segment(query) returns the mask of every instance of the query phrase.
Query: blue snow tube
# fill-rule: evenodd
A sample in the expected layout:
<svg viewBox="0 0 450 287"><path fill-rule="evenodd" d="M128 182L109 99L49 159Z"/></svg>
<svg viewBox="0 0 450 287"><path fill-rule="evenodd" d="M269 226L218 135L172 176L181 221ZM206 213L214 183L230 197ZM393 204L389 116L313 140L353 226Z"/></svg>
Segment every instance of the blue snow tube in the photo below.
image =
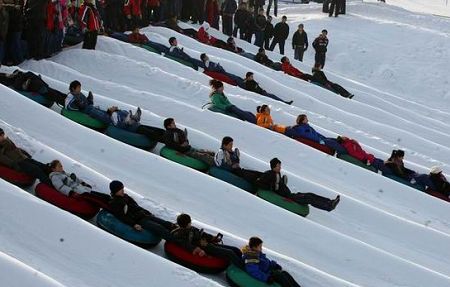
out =
<svg viewBox="0 0 450 287"><path fill-rule="evenodd" d="M22 91L18 91L19 93L32 100L46 107L50 107L55 103L44 96L38 93L32 92Z"/></svg>
<svg viewBox="0 0 450 287"><path fill-rule="evenodd" d="M421 191L425 191L425 187L422 186L418 184L414 184L402 178L395 175L389 174L385 174L384 176L389 178L393 180L398 182L416 189Z"/></svg>
<svg viewBox="0 0 450 287"><path fill-rule="evenodd" d="M118 128L112 125L111 125L107 128L106 133L107 135L115 139L133 146L139 148L146 150L151 150L156 146L157 142L151 140L147 137L143 135Z"/></svg>
<svg viewBox="0 0 450 287"><path fill-rule="evenodd" d="M101 228L108 232L129 242L141 247L148 248L156 246L162 240L150 232L146 230L138 231L132 227L122 222L109 212L105 210L101 210L97 216L97 225Z"/></svg>
<svg viewBox="0 0 450 287"><path fill-rule="evenodd" d="M256 191L254 187L251 183L240 177L227 170L220 168L215 167L211 167L209 171L209 174L214 177L221 180L226 182L239 188L247 191L251 193L255 193L255 191Z"/></svg>

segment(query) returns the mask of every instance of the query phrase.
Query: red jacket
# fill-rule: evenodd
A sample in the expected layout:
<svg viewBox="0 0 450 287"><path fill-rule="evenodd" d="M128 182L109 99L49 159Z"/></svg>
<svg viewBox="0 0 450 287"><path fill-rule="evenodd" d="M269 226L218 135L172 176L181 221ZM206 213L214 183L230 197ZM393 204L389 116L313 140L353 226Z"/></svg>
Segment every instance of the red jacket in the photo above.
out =
<svg viewBox="0 0 450 287"><path fill-rule="evenodd" d="M374 155L366 153L359 144L358 142L352 139L347 139L342 142L342 146L346 149L349 155L359 160L364 162L369 161L369 164L373 162L375 158Z"/></svg>
<svg viewBox="0 0 450 287"><path fill-rule="evenodd" d="M125 0L124 7L124 13L126 16L130 15L139 17L142 15L141 8L142 0Z"/></svg>
<svg viewBox="0 0 450 287"><path fill-rule="evenodd" d="M219 5L217 1L209 0L208 0L206 4L206 6L207 22L212 26L210 27L218 28L219 16Z"/></svg>
<svg viewBox="0 0 450 287"><path fill-rule="evenodd" d="M143 44L149 42L149 39L143 34L136 33L132 33L128 35L128 42L133 43Z"/></svg>
<svg viewBox="0 0 450 287"><path fill-rule="evenodd" d="M282 62L281 68L283 72L289 75L300 78L304 75L302 72L289 63L288 62L284 62L283 64Z"/></svg>
<svg viewBox="0 0 450 287"><path fill-rule="evenodd" d="M200 42L211 45L214 45L215 41L216 43L216 38L213 37L208 34L203 27L200 27L200 28L197 33L197 38Z"/></svg>
<svg viewBox="0 0 450 287"><path fill-rule="evenodd" d="M89 31L99 31L101 27L101 22L100 17L98 11L95 7L94 5L90 4L83 3L80 8L79 12L81 25L81 29L84 30L85 28Z"/></svg>

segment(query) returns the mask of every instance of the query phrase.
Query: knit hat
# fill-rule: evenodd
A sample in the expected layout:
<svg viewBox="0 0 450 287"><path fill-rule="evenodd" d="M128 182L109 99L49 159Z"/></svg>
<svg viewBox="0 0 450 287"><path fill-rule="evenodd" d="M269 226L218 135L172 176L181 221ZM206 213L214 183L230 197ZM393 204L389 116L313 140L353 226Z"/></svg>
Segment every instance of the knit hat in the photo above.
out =
<svg viewBox="0 0 450 287"><path fill-rule="evenodd" d="M118 191L122 190L124 187L123 183L117 180L115 180L111 182L109 186L111 194L111 195L115 195Z"/></svg>
<svg viewBox="0 0 450 287"><path fill-rule="evenodd" d="M442 172L442 168L439 166L434 166L430 169L430 173L433 174L438 174Z"/></svg>
<svg viewBox="0 0 450 287"><path fill-rule="evenodd" d="M205 21L204 21L201 26L202 27L203 27L206 32L210 27L209 23Z"/></svg>
<svg viewBox="0 0 450 287"><path fill-rule="evenodd" d="M276 164L281 164L281 162L278 158L274 158L270 161L270 166L272 170L274 168L278 165Z"/></svg>

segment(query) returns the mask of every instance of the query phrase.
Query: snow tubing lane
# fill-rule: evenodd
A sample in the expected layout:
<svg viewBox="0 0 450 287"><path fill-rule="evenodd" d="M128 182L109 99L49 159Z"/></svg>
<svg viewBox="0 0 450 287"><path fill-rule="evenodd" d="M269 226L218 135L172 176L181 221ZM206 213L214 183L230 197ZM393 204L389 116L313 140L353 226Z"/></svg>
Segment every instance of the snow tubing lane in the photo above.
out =
<svg viewBox="0 0 450 287"><path fill-rule="evenodd" d="M35 188L35 192L38 197L58 207L71 213L86 219L89 219L95 216L98 212L99 208L93 205L87 201L81 198L68 197L54 189L54 188L40 182Z"/></svg>
<svg viewBox="0 0 450 287"><path fill-rule="evenodd" d="M425 191L425 188L422 186L418 184L414 184L400 177L394 175L388 174L384 175L384 176L391 179L395 181L403 184L421 191Z"/></svg>
<svg viewBox="0 0 450 287"><path fill-rule="evenodd" d="M229 261L219 258L206 255L205 257L195 256L190 252L176 244L166 241L164 248L166 254L169 259L179 264L198 272L205 273L219 273L223 271L228 267Z"/></svg>
<svg viewBox="0 0 450 287"><path fill-rule="evenodd" d="M137 43L133 44L133 45L144 49L150 52L156 53L157 54L161 54L161 52L154 48L150 46L143 44L135 44Z"/></svg>
<svg viewBox="0 0 450 287"><path fill-rule="evenodd" d="M79 124L92 129L101 131L102 130L106 129L106 125L100 121L91 117L88 115L84 113L77 111L71 111L64 108L61 111L61 115Z"/></svg>
<svg viewBox="0 0 450 287"><path fill-rule="evenodd" d="M269 286L274 287L280 287L282 286L275 282L274 283L269 285L265 282L256 279L250 276L248 273L241 269L231 264L226 271L226 278L230 285L234 287L265 287Z"/></svg>
<svg viewBox="0 0 450 287"><path fill-rule="evenodd" d="M300 137L296 137L295 139L300 142L311 147L328 154L330 155L334 155L335 151L327 146L313 141L305 138Z"/></svg>
<svg viewBox="0 0 450 287"><path fill-rule="evenodd" d="M208 107L208 111L209 110L213 112L224 114L235 118L239 119L237 115L236 114L224 111L213 106L209 106L211 107Z"/></svg>
<svg viewBox="0 0 450 287"><path fill-rule="evenodd" d="M115 139L125 143L133 146L139 148L146 150L151 150L156 146L157 142L151 140L147 137L143 135L118 128L112 125L111 125L107 128L106 133L107 135Z"/></svg>
<svg viewBox="0 0 450 287"><path fill-rule="evenodd" d="M38 93L32 92L22 91L18 91L19 93L32 100L44 106L49 108L50 107L55 103L44 96Z"/></svg>
<svg viewBox="0 0 450 287"><path fill-rule="evenodd" d="M259 189L257 192L257 196L271 203L289 211L305 217L309 214L309 206L307 205L303 205L299 204L292 200L281 196L272 191Z"/></svg>
<svg viewBox="0 0 450 287"><path fill-rule="evenodd" d="M191 68L194 69L195 69L193 64L187 61L177 57L175 57L167 54L163 55L167 58L177 62L181 64Z"/></svg>
<svg viewBox="0 0 450 287"><path fill-rule="evenodd" d="M366 165L366 164L359 160L347 154L338 154L337 157L343 160L348 162L366 169L373 172L377 173L378 171L374 167Z"/></svg>
<svg viewBox="0 0 450 287"><path fill-rule="evenodd" d="M34 178L24 173L16 171L13 169L0 165L0 178L1 178L15 185L22 187L26 187L31 186L35 182Z"/></svg>
<svg viewBox="0 0 450 287"><path fill-rule="evenodd" d="M209 166L205 163L199 160L195 159L175 150L171 149L167 147L163 147L160 151L160 155L165 158L185 166L204 172L208 170Z"/></svg>
<svg viewBox="0 0 450 287"><path fill-rule="evenodd" d="M203 73L212 78L216 80L218 80L229 84L235 86L237 86L237 83L229 77L228 76L221 73L210 71L204 70L204 72Z"/></svg>
<svg viewBox="0 0 450 287"><path fill-rule="evenodd" d="M215 167L211 167L210 171L209 169L209 174L214 177L221 180L226 182L239 188L247 191L253 193L255 192L255 189L251 183L227 170L221 168Z"/></svg>
<svg viewBox="0 0 450 287"><path fill-rule="evenodd" d="M428 189L427 188L426 193L437 198L441 199L445 201L450 202L450 199L444 195L436 191L435 191Z"/></svg>
<svg viewBox="0 0 450 287"><path fill-rule="evenodd" d="M158 245L161 239L150 232L146 230L139 231L135 230L132 226L127 225L118 219L111 213L103 209L98 213L97 218L97 225L101 228L110 233L131 243L144 248L149 248Z"/></svg>

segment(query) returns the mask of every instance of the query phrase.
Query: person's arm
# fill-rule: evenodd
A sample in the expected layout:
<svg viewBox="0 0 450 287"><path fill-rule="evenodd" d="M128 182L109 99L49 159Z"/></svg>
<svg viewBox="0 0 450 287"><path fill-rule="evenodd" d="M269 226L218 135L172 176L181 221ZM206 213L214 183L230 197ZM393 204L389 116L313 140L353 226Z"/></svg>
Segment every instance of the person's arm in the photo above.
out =
<svg viewBox="0 0 450 287"><path fill-rule="evenodd" d="M51 178L50 179L54 188L58 191L62 193L67 196L70 196L71 194L72 189L67 185L64 182L62 175L53 175L49 177Z"/></svg>
<svg viewBox="0 0 450 287"><path fill-rule="evenodd" d="M113 199L109 206L109 211L121 221L126 224L132 226L136 225L135 224L134 220L128 217L125 211L126 205L124 201L123 200Z"/></svg>
<svg viewBox="0 0 450 287"><path fill-rule="evenodd" d="M270 173L270 171L266 171L268 172L264 172L256 181L256 184L258 188L269 190L273 191L274 189L273 183L273 179Z"/></svg>
<svg viewBox="0 0 450 287"><path fill-rule="evenodd" d="M228 170L232 171L232 167L226 163L225 158L225 154L223 150L221 149L215 154L214 161L215 165L218 167Z"/></svg>
<svg viewBox="0 0 450 287"><path fill-rule="evenodd" d="M270 277L270 273L265 273L260 270L259 265L259 260L257 259L246 259L245 262L245 268L248 274L249 274L254 278L260 281L267 282L268 278Z"/></svg>

